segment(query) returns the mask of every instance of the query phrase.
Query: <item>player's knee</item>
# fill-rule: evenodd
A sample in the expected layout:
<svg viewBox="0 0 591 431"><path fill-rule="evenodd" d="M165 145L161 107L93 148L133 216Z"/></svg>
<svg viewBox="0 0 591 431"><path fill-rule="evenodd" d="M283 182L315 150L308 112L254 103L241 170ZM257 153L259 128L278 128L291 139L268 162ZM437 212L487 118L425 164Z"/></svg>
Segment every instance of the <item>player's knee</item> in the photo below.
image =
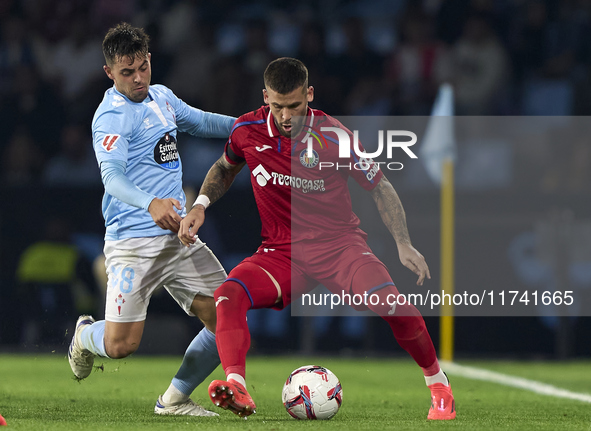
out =
<svg viewBox="0 0 591 431"><path fill-rule="evenodd" d="M113 359L122 359L127 357L135 352L139 347L139 342L135 343L130 341L124 340L112 342L105 341L105 349L108 356Z"/></svg>
<svg viewBox="0 0 591 431"><path fill-rule="evenodd" d="M215 332L216 320L215 302L213 297L208 297L197 295L194 300L191 307L191 312L198 317L201 321L211 332Z"/></svg>
<svg viewBox="0 0 591 431"><path fill-rule="evenodd" d="M238 283L234 281L226 281L214 292L215 307L225 306L224 302L240 300L248 296L243 287Z"/></svg>
<svg viewBox="0 0 591 431"><path fill-rule="evenodd" d="M199 314L199 318L203 324L210 332L215 333L216 323L217 322L215 309L212 310L212 311L206 314L200 315Z"/></svg>

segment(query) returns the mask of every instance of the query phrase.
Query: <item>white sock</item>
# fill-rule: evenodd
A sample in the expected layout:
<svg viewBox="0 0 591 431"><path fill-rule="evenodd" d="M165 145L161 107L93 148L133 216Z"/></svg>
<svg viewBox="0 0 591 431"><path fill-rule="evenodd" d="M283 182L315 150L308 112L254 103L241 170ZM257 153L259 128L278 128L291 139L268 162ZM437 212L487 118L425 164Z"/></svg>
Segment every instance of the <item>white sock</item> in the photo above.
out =
<svg viewBox="0 0 591 431"><path fill-rule="evenodd" d="M171 383L169 387L166 391L162 396L162 400L167 404L176 404L187 401L189 399L189 395L185 394L180 391Z"/></svg>
<svg viewBox="0 0 591 431"><path fill-rule="evenodd" d="M245 379L244 377L238 374L234 373L230 373L227 377L228 380L234 380L237 382L241 384L246 388L246 384Z"/></svg>
<svg viewBox="0 0 591 431"><path fill-rule="evenodd" d="M440 371L436 374L432 376L425 376L425 380L428 387L429 386L436 383L441 383L445 385L445 386L449 386L449 382L446 376L442 370L440 368Z"/></svg>

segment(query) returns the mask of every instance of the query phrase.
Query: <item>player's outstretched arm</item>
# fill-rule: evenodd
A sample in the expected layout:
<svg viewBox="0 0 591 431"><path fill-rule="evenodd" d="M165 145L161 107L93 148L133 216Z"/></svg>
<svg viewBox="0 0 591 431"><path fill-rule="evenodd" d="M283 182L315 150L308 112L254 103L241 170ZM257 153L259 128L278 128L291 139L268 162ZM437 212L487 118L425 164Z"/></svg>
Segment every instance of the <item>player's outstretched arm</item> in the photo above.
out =
<svg viewBox="0 0 591 431"><path fill-rule="evenodd" d="M405 213L399 197L391 183L383 176L377 186L370 192L376 204L381 217L384 223L396 241L399 253L399 257L403 265L410 269L419 276L417 281L417 285L422 285L425 278L431 278L428 266L423 256L412 246L408 232Z"/></svg>
<svg viewBox="0 0 591 431"><path fill-rule="evenodd" d="M235 165L231 164L226 160L225 155L221 156L210 169L204 181L200 190L199 195L204 195L208 197L211 204L221 198L227 191L246 162L243 162ZM185 218L181 221L178 236L181 242L186 246L195 243L198 230L204 222L205 216L205 207L200 204L195 204L191 209Z"/></svg>

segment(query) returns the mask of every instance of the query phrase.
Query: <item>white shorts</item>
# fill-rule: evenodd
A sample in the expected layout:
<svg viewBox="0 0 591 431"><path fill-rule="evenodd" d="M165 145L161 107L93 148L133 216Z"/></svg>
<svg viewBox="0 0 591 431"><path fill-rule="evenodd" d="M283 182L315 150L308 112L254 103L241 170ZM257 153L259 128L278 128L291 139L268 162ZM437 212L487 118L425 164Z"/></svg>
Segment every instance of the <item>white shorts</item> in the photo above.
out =
<svg viewBox="0 0 591 431"><path fill-rule="evenodd" d="M156 290L163 286L189 316L195 315L189 310L196 295L212 297L214 292L225 280L226 274L220 263L209 248L199 240L188 248L182 245L175 234L144 238L132 238L105 242L104 252L106 259L108 282L106 298L105 319L112 322L136 322L145 320L150 299Z"/></svg>

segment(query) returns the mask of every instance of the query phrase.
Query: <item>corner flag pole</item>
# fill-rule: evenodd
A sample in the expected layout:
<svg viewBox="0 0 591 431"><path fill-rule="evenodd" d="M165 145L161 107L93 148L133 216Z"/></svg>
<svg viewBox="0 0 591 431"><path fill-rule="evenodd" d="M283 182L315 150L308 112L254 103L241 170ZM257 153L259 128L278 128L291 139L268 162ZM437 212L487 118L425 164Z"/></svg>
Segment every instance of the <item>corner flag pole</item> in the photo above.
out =
<svg viewBox="0 0 591 431"><path fill-rule="evenodd" d="M440 199L441 199L440 249L441 275L441 293L449 294L452 298L454 294L454 261L455 253L454 230L455 219L454 206L455 201L454 196L454 163L452 159L448 157L443 162L442 182ZM441 305L440 313L440 359L447 361L453 361L454 347L454 320L453 303Z"/></svg>
<svg viewBox="0 0 591 431"><path fill-rule="evenodd" d="M456 148L454 128L454 104L453 89L450 84L444 84L440 87L425 134L424 141L420 151L427 172L433 181L441 187L440 246L441 262L441 292L453 297L454 291L454 205L454 164L456 156ZM453 361L454 345L454 316L453 303L442 305L440 309L440 359L448 361Z"/></svg>

